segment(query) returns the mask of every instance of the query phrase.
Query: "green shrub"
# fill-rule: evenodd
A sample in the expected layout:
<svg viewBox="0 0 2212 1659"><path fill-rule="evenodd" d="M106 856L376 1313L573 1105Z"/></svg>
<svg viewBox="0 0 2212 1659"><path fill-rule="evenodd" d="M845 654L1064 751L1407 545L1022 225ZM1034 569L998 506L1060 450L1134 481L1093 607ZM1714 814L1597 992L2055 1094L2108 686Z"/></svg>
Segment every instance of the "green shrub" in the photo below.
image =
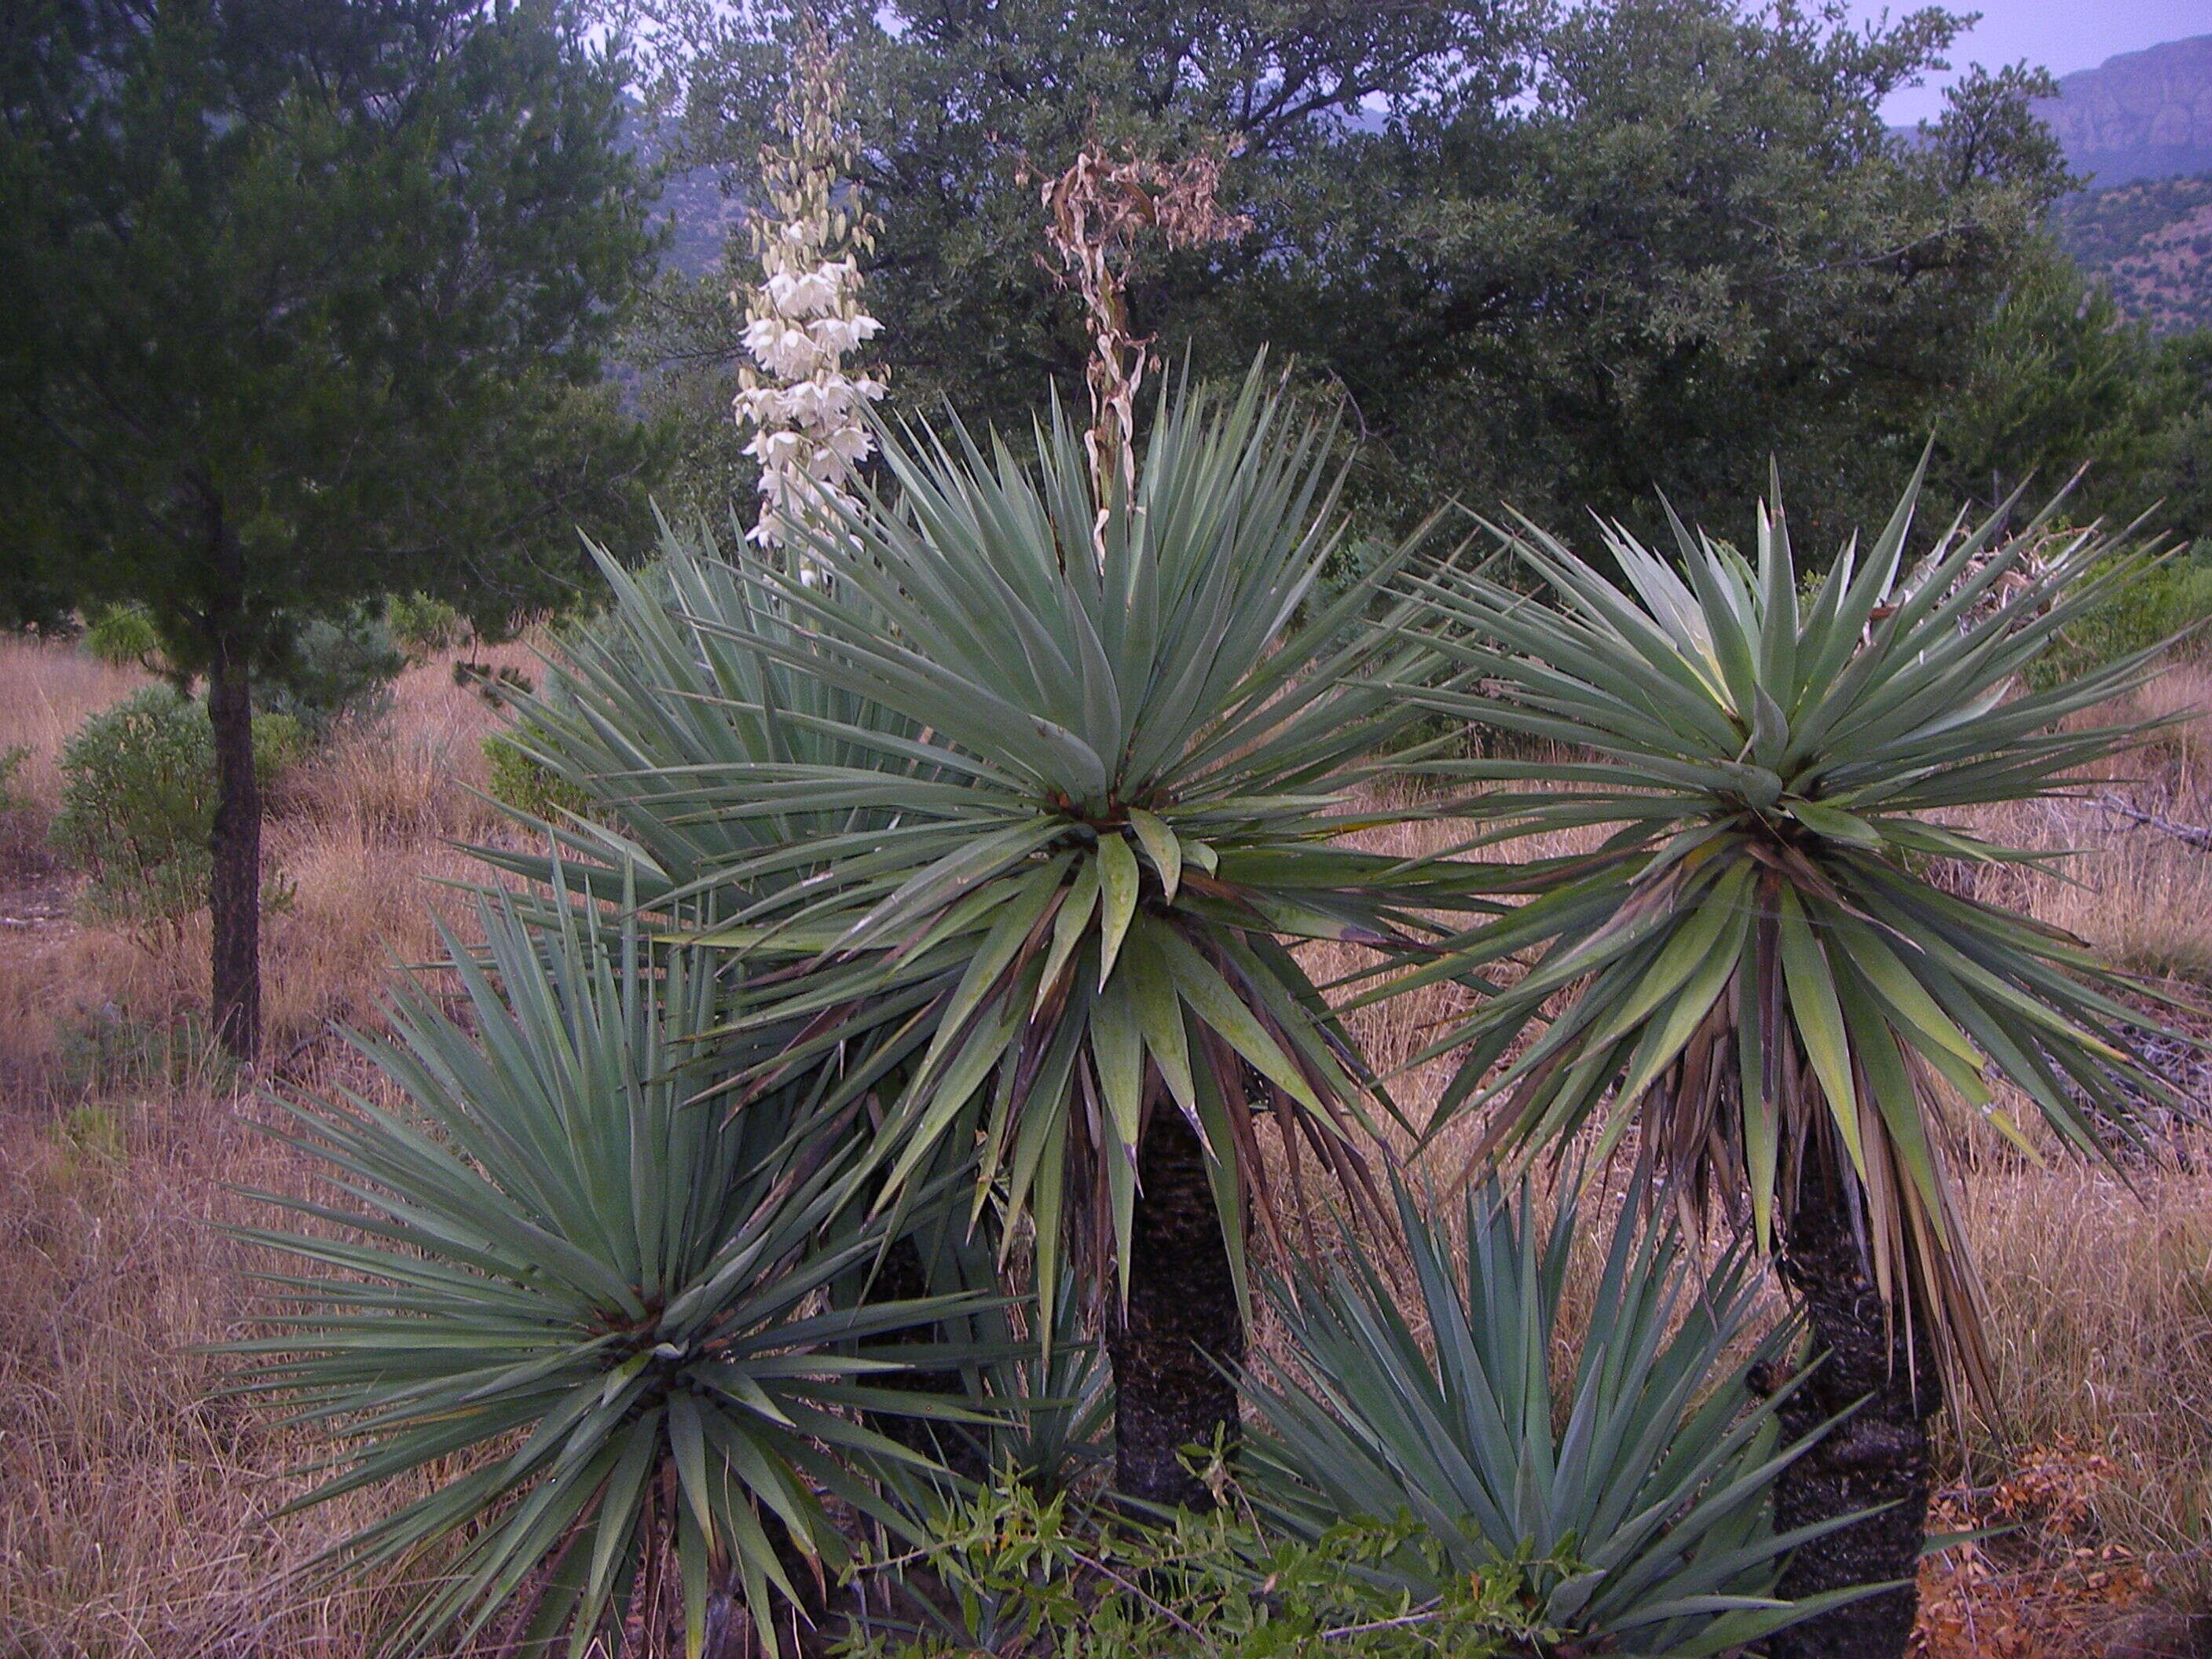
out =
<svg viewBox="0 0 2212 1659"><path fill-rule="evenodd" d="M885 1223L840 1229L857 1142L839 1135L806 1080L751 1091L741 1112L702 1104L778 1055L779 1036L734 1031L731 979L698 952L652 950L636 933L591 934L574 911L557 932L530 928L505 894L477 908L478 955L444 932L461 1001L418 981L395 987L383 1036L350 1037L400 1103L380 1108L351 1090L285 1103L300 1121L295 1139L355 1196L361 1237L335 1239L323 1206L292 1194L270 1200L309 1223L301 1233L246 1235L335 1273L311 1280L288 1266L267 1282L300 1311L235 1351L258 1361L238 1389L329 1428L334 1442L303 1504L397 1480L409 1502L332 1548L327 1565L398 1566L420 1597L389 1632L386 1653L479 1652L475 1638L514 1616L507 1652L639 1651L618 1632L643 1626L653 1651L702 1652L713 1577L769 1633L810 1562L835 1574L850 1556L842 1516L902 1528L872 1480L898 1448L862 1425L870 1417L945 1414L945 1401L883 1386L912 1353L897 1337L969 1310L972 1298L937 1297L824 1311L815 1292L879 1254ZM684 1643L659 1645L679 1596Z"/></svg>
<svg viewBox="0 0 2212 1659"><path fill-rule="evenodd" d="M2209 644L2203 625L2212 619L2212 543L2199 542L2185 555L2118 586L2106 601L2067 626L2055 644L2031 665L2026 677L2034 690L2051 688L2127 656L2144 651L2186 629L2199 629L2179 642L2180 651L2200 654Z"/></svg>
<svg viewBox="0 0 2212 1659"><path fill-rule="evenodd" d="M112 1105L89 1101L69 1109L55 1126L55 1139L70 1161L111 1169L122 1164L127 1152L125 1127L121 1116Z"/></svg>
<svg viewBox="0 0 2212 1659"><path fill-rule="evenodd" d="M151 687L87 720L63 751L63 804L51 832L55 847L93 878L85 904L97 920L173 921L204 903L210 871L210 848L216 801L214 739L205 706L167 687ZM256 771L264 786L306 754L310 739L301 722L283 714L264 714L255 721Z"/></svg>
<svg viewBox="0 0 2212 1659"><path fill-rule="evenodd" d="M235 1084L238 1066L216 1037L204 1016L190 1012L170 1022L132 1018L111 1003L62 1022L53 1073L53 1091L59 1097L89 1103L125 1096L153 1096L222 1091Z"/></svg>
<svg viewBox="0 0 2212 1659"><path fill-rule="evenodd" d="M80 643L87 653L112 665L154 667L160 661L162 649L151 612L143 605L109 605L95 616L86 629Z"/></svg>
<svg viewBox="0 0 2212 1659"><path fill-rule="evenodd" d="M392 708L391 684L406 668L407 658L396 646L380 613L358 606L337 618L312 618L296 629L281 657L267 666L255 685L255 706L267 714L292 718L319 737L343 720L369 722L384 718Z"/></svg>
<svg viewBox="0 0 2212 1659"><path fill-rule="evenodd" d="M1310 1542L1273 1536L1234 1502L1203 1516L1185 1510L1153 1527L1079 1505L1066 1492L1044 1499L1018 1480L1007 1479L947 1510L925 1544L861 1565L862 1608L838 1648L846 1659L948 1659L1042 1653L1090 1659L1285 1659L1302 1652L1342 1659L1474 1659L1534 1651L1555 1635L1516 1595L1519 1571L1449 1575L1438 1595L1416 1601L1378 1571L1382 1563L1426 1547L1424 1531L1408 1518L1346 1520Z"/></svg>
<svg viewBox="0 0 2212 1659"><path fill-rule="evenodd" d="M0 813L19 811L30 804L27 799L15 794L13 787L15 775L32 752L26 745L14 745L0 751Z"/></svg>
<svg viewBox="0 0 2212 1659"><path fill-rule="evenodd" d="M584 790L538 762L507 737L494 733L484 739L483 748L489 769L488 792L502 805L532 817L559 823L564 811L585 815L591 799Z"/></svg>
<svg viewBox="0 0 2212 1659"><path fill-rule="evenodd" d="M1584 1650L1685 1656L1713 1654L1761 1638L1849 1595L1791 1604L1775 1596L1783 1559L1802 1536L1777 1536L1770 1502L1775 1479L1811 1442L1782 1447L1776 1419L1794 1383L1760 1401L1750 1380L1784 1367L1799 1328L1789 1321L1750 1340L1763 1312L1763 1277L1747 1242L1702 1269L1670 1223L1648 1219L1649 1191L1629 1195L1615 1218L1590 1318L1572 1369L1557 1376L1553 1357L1571 1253L1588 1221L1571 1186L1547 1228L1525 1193L1509 1200L1494 1182L1470 1194L1456 1242L1399 1188L1398 1209L1416 1290L1406 1297L1350 1235L1339 1267L1297 1265L1269 1291L1285 1336L1280 1355L1260 1358L1245 1389L1267 1428L1251 1444L1248 1483L1260 1513L1293 1536L1320 1542L1346 1520L1410 1515L1424 1529L1374 1562L1373 1575L1417 1603L1445 1595L1469 1577L1509 1578L1539 1640Z"/></svg>
<svg viewBox="0 0 2212 1659"><path fill-rule="evenodd" d="M390 636L404 653L417 659L453 647L466 635L466 625L460 613L449 603L420 592L392 595L386 601L384 621Z"/></svg>
<svg viewBox="0 0 2212 1659"><path fill-rule="evenodd" d="M452 666L453 681L456 685L471 687L489 705L495 708L509 706L519 696L526 699L535 692L535 683L526 671L510 665L465 659L456 660Z"/></svg>

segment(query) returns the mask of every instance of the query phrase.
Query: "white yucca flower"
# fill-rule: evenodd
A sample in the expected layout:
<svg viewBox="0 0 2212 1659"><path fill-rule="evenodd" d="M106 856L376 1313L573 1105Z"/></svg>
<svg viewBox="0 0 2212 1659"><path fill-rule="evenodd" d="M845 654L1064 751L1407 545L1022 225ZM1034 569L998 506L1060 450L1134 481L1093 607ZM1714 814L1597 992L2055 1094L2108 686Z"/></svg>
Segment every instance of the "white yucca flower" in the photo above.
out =
<svg viewBox="0 0 2212 1659"><path fill-rule="evenodd" d="M858 255L872 246L869 223L860 205L858 188L842 177L851 150L840 120L843 92L836 62L818 30L811 28L795 54L792 88L780 118L787 146L764 149L763 173L768 207L751 216L751 234L763 273L757 284L732 295L749 319L742 339L754 366L744 368L733 408L738 424L754 429L744 452L761 465L760 512L750 538L763 547L784 547L801 523L834 519L830 507L853 506L851 482L875 446L863 418L865 408L885 394L881 374L846 366L847 356L882 331L880 321L862 311Z"/></svg>

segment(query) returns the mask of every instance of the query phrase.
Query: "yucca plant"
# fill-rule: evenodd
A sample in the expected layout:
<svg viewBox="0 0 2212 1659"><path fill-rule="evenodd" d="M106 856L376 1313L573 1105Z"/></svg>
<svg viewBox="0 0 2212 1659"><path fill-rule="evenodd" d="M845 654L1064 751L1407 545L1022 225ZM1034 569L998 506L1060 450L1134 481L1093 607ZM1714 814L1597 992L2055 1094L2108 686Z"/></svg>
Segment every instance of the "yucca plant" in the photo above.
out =
<svg viewBox="0 0 2212 1659"><path fill-rule="evenodd" d="M556 891L592 896L665 927L701 925L799 879L790 869L733 874L765 851L818 837L884 830L895 819L885 810L801 803L772 815L730 814L698 801L700 782L798 763L879 769L928 781L937 771L903 716L763 655L742 641L748 633L792 631L781 605L744 580L742 568L757 561L742 533L732 536L736 563L726 562L703 521L678 529L663 520L657 559L635 574L593 547L609 597L601 613L564 633L544 665L538 692L515 696L517 719L507 739L561 781L586 809L549 823L519 813L538 834L520 843L475 848L486 861L528 882L526 907L551 917ZM948 1233L944 1218L908 1203L880 1257L854 1267L834 1291L888 1300L925 1294ZM904 1374L896 1385L954 1395L1012 1363L1005 1308L970 1315L959 1332L917 1329L902 1338L906 1347L942 1340L969 1348L965 1365ZM1011 1431L1002 1421L971 1435L910 1423L885 1429L975 1466L976 1434L997 1440ZM820 1065L866 1073L872 1045L864 1034L816 1052ZM809 1023L802 1017L784 1030L757 1029L746 1039L756 1053L777 1053ZM817 1143L860 1132L851 1115L810 1121L807 1133ZM965 1266L992 1262L994 1237L963 1240L953 1252ZM913 1006L877 1004L882 1034L894 1033ZM960 1279L962 1289L995 1288L986 1271Z"/></svg>
<svg viewBox="0 0 2212 1659"><path fill-rule="evenodd" d="M875 1166L891 1203L949 1150L979 1146L970 1212L998 1212L1007 1247L1031 1238L1039 1298L1052 1306L1070 1238L1109 1296L1121 1488L1151 1501L1206 1501L1177 1455L1188 1442L1236 1434L1235 1394L1217 1367L1243 1351L1237 1278L1249 1213L1274 1222L1257 1135L1272 1122L1301 1182L1310 1164L1356 1183L1371 1123L1364 1066L1283 936L1405 945L1433 932L1427 914L1466 905L1467 872L1420 868L1340 845L1346 833L1389 820L1347 800L1378 747L1419 714L1402 693L1435 659L1367 615L1398 559L1323 604L1315 586L1338 539L1326 428L1297 428L1256 368L1238 393L1164 398L1131 496L1099 501L1080 439L1056 413L1032 467L965 433L886 434L884 468L894 490L804 550L829 580L810 586L759 566L741 568L758 616L707 629L738 650L910 722L912 738L823 717L812 728L867 751L866 760L750 760L696 770L691 809L770 830L793 811L853 813L852 829L788 839L720 869L726 921L700 937L744 958L757 1001L736 1030L812 1021L779 1063L805 1066L867 1031L877 1046L831 1100L879 1100Z"/></svg>
<svg viewBox="0 0 2212 1659"><path fill-rule="evenodd" d="M2075 938L1940 885L1938 867L2023 860L1961 828L1961 811L2064 793L2075 773L2130 741L2128 729L2067 724L2140 677L2142 655L2049 690L2021 691L2019 672L2068 627L2143 567L2096 530L2058 531L2049 512L2007 541L2002 514L1972 529L1955 520L1923 558L1906 559L1918 482L1868 550L1847 547L1806 599L1778 498L1758 513L1755 561L1679 526L1674 567L1615 528L1603 536L1624 588L1525 522L1504 538L1549 603L1479 574L1443 574L1418 584L1449 653L1479 683L1427 699L1437 709L1581 752L1585 760L1440 763L1432 770L1495 786L1468 809L1504 822L1487 840L1612 825L1589 854L1535 866L1522 908L1460 942L1451 972L1478 976L1511 961L1527 970L1442 1044L1471 1045L1439 1113L1471 1101L1494 1112L1488 1151L1526 1154L1595 1126L1602 1149L1636 1127L1686 1202L1741 1201L1804 1306L1822 1364L1787 1423L1856 1409L1846 1427L1783 1477L1781 1525L1881 1507L1879 1514L1799 1550L1784 1594L1895 1579L1899 1588L1774 1637L1771 1654L1841 1659L1900 1653L1914 1618L1912 1578L1931 1478L1925 1422L1941 1401L1942 1376L1988 1399L1978 1292L1954 1216L1938 1086L2016 1135L1993 1098L1993 1078L2022 1091L2068 1145L2098 1155L2100 1121L2126 1123L2133 1086L2169 1092L2135 1067L2118 1027L2142 1017L2118 1000L2125 985Z"/></svg>
<svg viewBox="0 0 2212 1659"><path fill-rule="evenodd" d="M794 878L774 869L741 883L729 873L767 851L814 838L887 829L894 818L884 810L799 800L771 815L732 814L700 799L700 785L760 768L799 763L884 770L932 781L939 760L912 743L917 730L904 716L763 655L743 641L754 634L793 637L783 608L742 574L750 561L742 534L733 538L735 563L727 562L703 521L680 529L662 520L656 558L635 573L598 546L589 549L609 592L600 615L565 632L543 668L540 690L512 696L518 718L504 738L589 802L590 815L535 826L552 839L551 855L506 844L472 848L485 861L544 888L554 878L594 897L630 903L667 921L705 916L714 904L750 902Z"/></svg>
<svg viewBox="0 0 2212 1659"><path fill-rule="evenodd" d="M1536 1626L1578 1651L1696 1659L1751 1643L1854 1594L1847 1591L1797 1607L1773 1593L1787 1552L1827 1528L1778 1534L1771 1520L1773 1482L1820 1432L1781 1445L1777 1417L1800 1380L1758 1398L1748 1380L1784 1364L1796 1324L1762 1321L1763 1274L1754 1249L1741 1243L1702 1270L1669 1218L1655 1218L1639 1190L1618 1207L1571 1373L1556 1376L1554 1352L1577 1238L1589 1221L1571 1183L1547 1224L1523 1188L1510 1198L1495 1181L1471 1192L1456 1239L1401 1183L1396 1201L1413 1288L1403 1295L1356 1234L1346 1233L1333 1266L1298 1266L1270 1286L1281 1344L1253 1368L1245 1389L1265 1427L1248 1452L1244 1488L1267 1519L1311 1540L1352 1517L1410 1517L1422 1531L1375 1569L1416 1605L1432 1603L1469 1574L1504 1578Z"/></svg>
<svg viewBox="0 0 2212 1659"><path fill-rule="evenodd" d="M882 1386L906 1356L880 1339L964 1311L973 1299L957 1297L823 1310L817 1291L880 1250L880 1235L848 1225L850 1152L787 1157L805 1097L765 1097L734 1116L687 1103L745 1054L699 1040L722 1023L726 997L711 963L580 926L538 930L511 903L484 902L481 951L447 936L463 1008L450 1013L428 986L408 983L392 1000L390 1037L353 1039L402 1103L386 1108L358 1093L292 1103L296 1139L360 1207L274 1199L316 1223L313 1233L252 1232L252 1238L322 1272L274 1274L279 1334L238 1345L256 1363L242 1389L276 1394L339 1436L337 1470L295 1508L410 1475L431 1477L431 1490L342 1544L331 1561L364 1571L404 1560L432 1584L387 1642L393 1653L446 1652L495 1627L530 1651L583 1654L611 1629L627 1627L659 1652L672 1626L686 1654L737 1651L726 1613L740 1601L774 1652L779 1609L805 1604L811 1574L843 1561L847 1541L823 1507L832 1500L896 1528L908 1524L872 1477L916 1456L855 1414L960 1414L940 1399Z"/></svg>

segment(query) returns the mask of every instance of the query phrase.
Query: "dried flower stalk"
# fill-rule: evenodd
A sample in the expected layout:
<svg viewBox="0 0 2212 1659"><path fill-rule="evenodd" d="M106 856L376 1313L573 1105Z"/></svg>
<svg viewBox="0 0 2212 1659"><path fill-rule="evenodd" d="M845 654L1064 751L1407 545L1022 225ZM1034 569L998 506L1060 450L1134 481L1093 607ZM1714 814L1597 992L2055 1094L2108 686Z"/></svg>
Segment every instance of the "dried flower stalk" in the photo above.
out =
<svg viewBox="0 0 2212 1659"><path fill-rule="evenodd" d="M1085 143L1069 168L1042 184L1048 242L1060 267L1056 279L1076 289L1084 301L1094 350L1086 373L1092 421L1085 441L1097 486L1099 511L1094 541L1103 560L1104 525L1112 501L1133 490L1134 400L1151 362L1151 338L1132 333L1125 294L1143 237L1156 232L1172 250L1240 236L1251 227L1249 216L1227 213L1218 204L1224 149L1210 145L1175 165L1130 151L1115 161L1095 139Z"/></svg>

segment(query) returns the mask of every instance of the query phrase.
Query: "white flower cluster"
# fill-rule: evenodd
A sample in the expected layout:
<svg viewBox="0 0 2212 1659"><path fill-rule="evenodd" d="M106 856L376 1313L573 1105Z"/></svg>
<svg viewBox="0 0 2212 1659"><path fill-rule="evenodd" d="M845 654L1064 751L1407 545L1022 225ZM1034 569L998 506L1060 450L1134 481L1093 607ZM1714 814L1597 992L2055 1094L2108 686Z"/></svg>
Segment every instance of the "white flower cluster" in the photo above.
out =
<svg viewBox="0 0 2212 1659"><path fill-rule="evenodd" d="M836 128L841 94L833 62L818 48L800 52L784 124L791 148L763 157L770 211L754 221L753 239L763 272L759 284L732 296L746 311L744 345L757 367L743 370L735 416L754 433L744 450L761 465L761 510L750 538L763 547L785 547L794 526L810 518L820 523L827 503L851 506L854 471L874 448L862 411L885 394L880 374L847 368L845 359L881 331L880 322L860 309L861 277L854 249L867 246L867 227L852 186L838 183L842 149Z"/></svg>

